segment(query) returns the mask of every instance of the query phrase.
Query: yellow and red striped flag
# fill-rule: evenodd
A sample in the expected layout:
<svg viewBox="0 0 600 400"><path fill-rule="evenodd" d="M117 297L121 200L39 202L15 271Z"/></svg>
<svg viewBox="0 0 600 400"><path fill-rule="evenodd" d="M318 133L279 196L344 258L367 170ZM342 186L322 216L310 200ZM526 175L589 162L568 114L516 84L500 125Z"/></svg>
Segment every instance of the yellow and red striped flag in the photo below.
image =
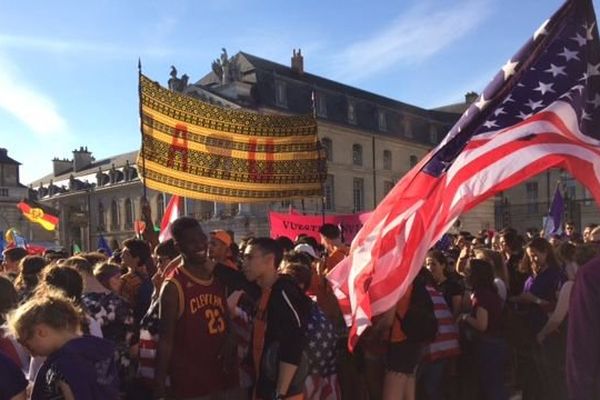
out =
<svg viewBox="0 0 600 400"><path fill-rule="evenodd" d="M325 153L319 150L316 121L311 115L295 116L266 115L231 109L224 109L166 89L140 73L140 86L141 118L143 137L142 149L137 162L143 181L148 188L189 198L223 202L257 202L321 196L323 183L327 176Z"/></svg>

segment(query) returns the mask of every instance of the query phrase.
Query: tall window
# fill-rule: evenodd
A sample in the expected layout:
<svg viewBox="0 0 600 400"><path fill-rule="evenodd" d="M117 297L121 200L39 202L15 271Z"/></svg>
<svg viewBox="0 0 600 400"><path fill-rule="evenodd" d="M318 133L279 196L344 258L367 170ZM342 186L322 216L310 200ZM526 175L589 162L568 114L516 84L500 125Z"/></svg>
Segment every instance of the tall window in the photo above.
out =
<svg viewBox="0 0 600 400"><path fill-rule="evenodd" d="M98 202L98 229L101 231L105 230L105 222L106 224L105 217L105 211L104 206L102 202Z"/></svg>
<svg viewBox="0 0 600 400"><path fill-rule="evenodd" d="M321 117L327 117L327 106L326 97L324 93L318 93L316 94L317 98L317 115Z"/></svg>
<svg viewBox="0 0 600 400"><path fill-rule="evenodd" d="M321 138L321 143L324 150L326 153L328 162L329 161L333 161L332 150L332 140L328 138L323 138L322 140Z"/></svg>
<svg viewBox="0 0 600 400"><path fill-rule="evenodd" d="M392 154L390 150L384 150L383 155L383 168L386 170L391 170L392 168Z"/></svg>
<svg viewBox="0 0 600 400"><path fill-rule="evenodd" d="M437 128L436 126L432 124L430 127L429 137L430 141L430 143L435 144L437 144L438 140L438 133Z"/></svg>
<svg viewBox="0 0 600 400"><path fill-rule="evenodd" d="M411 168L413 168L418 163L418 159L416 155L410 155L409 161L410 167Z"/></svg>
<svg viewBox="0 0 600 400"><path fill-rule="evenodd" d="M526 195L528 206L528 212L533 213L538 213L538 182L526 182Z"/></svg>
<svg viewBox="0 0 600 400"><path fill-rule="evenodd" d="M156 206L157 214L156 222L157 220L157 225L160 226L164 213L164 207L165 209L164 202L164 195L161 193L159 193L156 198Z"/></svg>
<svg viewBox="0 0 600 400"><path fill-rule="evenodd" d="M332 210L335 208L334 203L334 175L328 174L326 180L324 184L324 206L325 210Z"/></svg>
<svg viewBox="0 0 600 400"><path fill-rule="evenodd" d="M276 91L275 95L276 104L283 107L287 107L287 88L285 83L280 81L277 81L275 85L276 87Z"/></svg>
<svg viewBox="0 0 600 400"><path fill-rule="evenodd" d="M356 116L356 106L354 101L350 100L348 102L348 121L353 124L356 124L357 121Z"/></svg>
<svg viewBox="0 0 600 400"><path fill-rule="evenodd" d="M387 123L386 114L384 110L378 110L378 122L379 130L384 131L388 130L387 129Z"/></svg>
<svg viewBox="0 0 600 400"><path fill-rule="evenodd" d="M363 164L362 146L358 144L354 144L352 148L353 153L353 165L360 166L364 165Z"/></svg>
<svg viewBox="0 0 600 400"><path fill-rule="evenodd" d="M354 212L362 211L364 208L364 180L361 178L353 178L353 196Z"/></svg>
<svg viewBox="0 0 600 400"><path fill-rule="evenodd" d="M119 228L119 224L120 218L118 205L116 200L111 201L111 229L114 230L118 230Z"/></svg>
<svg viewBox="0 0 600 400"><path fill-rule="evenodd" d="M132 228L133 226L134 215L133 204L132 202L128 197L125 201L125 228Z"/></svg>

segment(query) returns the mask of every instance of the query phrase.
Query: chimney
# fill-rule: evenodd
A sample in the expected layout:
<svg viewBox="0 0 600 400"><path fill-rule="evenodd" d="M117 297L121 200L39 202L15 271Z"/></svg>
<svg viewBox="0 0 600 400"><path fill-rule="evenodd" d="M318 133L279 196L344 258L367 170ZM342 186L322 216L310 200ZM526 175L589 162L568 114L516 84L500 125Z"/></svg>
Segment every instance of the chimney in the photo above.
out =
<svg viewBox="0 0 600 400"><path fill-rule="evenodd" d="M301 53L301 48L300 50L299 48L297 53L295 49L293 49L293 55L291 59L291 67L292 71L300 75L304 74L303 57Z"/></svg>
<svg viewBox="0 0 600 400"><path fill-rule="evenodd" d="M6 157L7 155L7 149L5 148L0 148L0 157Z"/></svg>
<svg viewBox="0 0 600 400"><path fill-rule="evenodd" d="M55 157L52 161L53 165L53 174L55 177L63 174L67 172L72 170L73 164L74 163L70 160L65 158L66 159L59 159Z"/></svg>
<svg viewBox="0 0 600 400"><path fill-rule="evenodd" d="M78 172L88 167L92 164L93 160L92 153L88 151L87 147L81 147L78 149L73 150L73 172Z"/></svg>
<svg viewBox="0 0 600 400"><path fill-rule="evenodd" d="M471 104L476 101L479 96L480 95L476 92L469 92L465 94L465 103L467 104Z"/></svg>

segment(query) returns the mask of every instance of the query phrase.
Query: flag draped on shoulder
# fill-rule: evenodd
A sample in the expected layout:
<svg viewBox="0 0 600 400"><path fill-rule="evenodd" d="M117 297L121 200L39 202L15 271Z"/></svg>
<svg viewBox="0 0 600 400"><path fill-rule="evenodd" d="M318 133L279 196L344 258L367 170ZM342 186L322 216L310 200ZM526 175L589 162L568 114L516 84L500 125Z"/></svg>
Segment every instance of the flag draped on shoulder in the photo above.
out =
<svg viewBox="0 0 600 400"><path fill-rule="evenodd" d="M359 336L371 323L371 317L389 310L405 292L422 266L426 252L452 225L458 216L498 192L508 189L549 168L564 168L586 186L600 205L600 54L597 26L591 0L569 0L536 31L523 46L498 72L476 101L466 111L440 144L432 151L396 185L376 209L353 241L350 256L333 269L328 277L338 298L347 322L351 326L349 348L355 346Z"/></svg>
<svg viewBox="0 0 600 400"><path fill-rule="evenodd" d="M140 73L141 122L143 135L142 149L137 161L144 183L148 188L189 198L223 202L257 202L320 196L326 175L326 154L319 149L316 120L311 116L293 116L265 115L238 110L221 108L166 89Z"/></svg>
<svg viewBox="0 0 600 400"><path fill-rule="evenodd" d="M35 202L25 199L17 204L17 206L25 217L30 221L38 224L48 231L54 231L59 223L58 212L50 210Z"/></svg>

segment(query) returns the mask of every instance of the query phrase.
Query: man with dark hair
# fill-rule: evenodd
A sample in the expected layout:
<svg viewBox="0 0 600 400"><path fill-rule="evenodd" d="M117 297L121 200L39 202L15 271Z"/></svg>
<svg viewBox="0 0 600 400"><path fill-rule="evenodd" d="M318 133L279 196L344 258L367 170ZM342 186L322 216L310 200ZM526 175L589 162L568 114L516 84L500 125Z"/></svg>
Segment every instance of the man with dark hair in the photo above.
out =
<svg viewBox="0 0 600 400"><path fill-rule="evenodd" d="M2 270L5 275L9 278L14 281L19 272L19 263L24 257L28 255L27 250L23 248L18 247L14 247L3 251L3 255Z"/></svg>
<svg viewBox="0 0 600 400"><path fill-rule="evenodd" d="M232 337L227 306L226 287L214 275L215 264L208 256L208 240L197 220L190 217L181 217L173 222L171 230L175 246L181 256L174 260L178 265L165 277L160 296L160 322L155 381L155 398L164 398L166 377L170 377L172 391L176 399L200 398L205 399L235 399L240 395L236 368L234 368L236 347Z"/></svg>
<svg viewBox="0 0 600 400"><path fill-rule="evenodd" d="M254 321L252 350L252 357L257 375L255 387L256 397L260 399L292 399L302 395L304 380L308 372L306 362L303 358L303 350L306 343L305 325L310 303L292 278L278 275L278 269L283 256L283 251L276 241L270 238L263 237L254 239L246 246L243 256L243 271L249 281L257 282L261 289L261 296Z"/></svg>
<svg viewBox="0 0 600 400"><path fill-rule="evenodd" d="M349 254L349 248L341 240L341 233L339 227L333 224L323 224L319 231L321 239L321 243L324 247L327 253L327 258L324 266L324 270L318 272L324 275L332 269Z"/></svg>
<svg viewBox="0 0 600 400"><path fill-rule="evenodd" d="M519 271L519 264L523 258L524 254L522 243L522 240L514 230L507 229L500 235L500 245L503 258L506 264L509 276L509 296L517 296L521 294L528 275Z"/></svg>
<svg viewBox="0 0 600 400"><path fill-rule="evenodd" d="M140 239L134 238L123 241L122 258L122 266L127 268L128 272L121 277L122 283L120 294L129 302L134 312L134 317L137 324L147 311L150 305L153 288L151 277L154 272L154 265L152 260L150 248L146 242Z"/></svg>

